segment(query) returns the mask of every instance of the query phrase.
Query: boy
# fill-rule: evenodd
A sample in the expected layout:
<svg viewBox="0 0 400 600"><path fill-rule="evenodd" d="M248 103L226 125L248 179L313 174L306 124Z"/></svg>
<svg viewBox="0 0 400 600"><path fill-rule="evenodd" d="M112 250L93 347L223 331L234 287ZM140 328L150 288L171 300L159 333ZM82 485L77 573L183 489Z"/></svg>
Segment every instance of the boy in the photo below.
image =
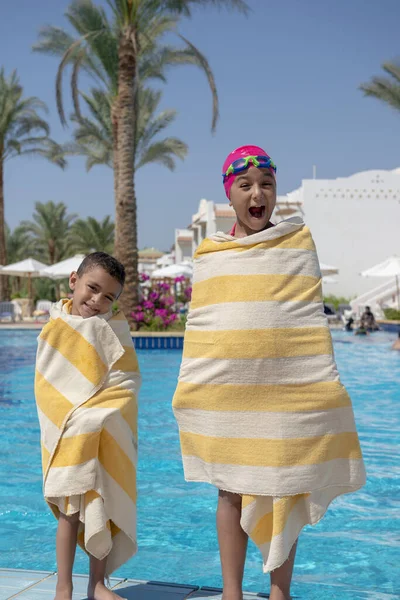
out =
<svg viewBox="0 0 400 600"><path fill-rule="evenodd" d="M58 577L55 600L72 600L72 572L77 542L90 556L89 600L115 600L119 597L105 586L105 578L133 555L137 551L136 535L137 394L140 386L140 374L128 324L122 312L113 315L112 306L123 291L125 272L123 265L107 254L96 251L85 258L76 272L72 273L69 281L73 296L72 300L62 300L52 307L49 323L44 327L39 337L35 381L35 393L40 424L44 480L44 497L58 520L56 543Z"/></svg>

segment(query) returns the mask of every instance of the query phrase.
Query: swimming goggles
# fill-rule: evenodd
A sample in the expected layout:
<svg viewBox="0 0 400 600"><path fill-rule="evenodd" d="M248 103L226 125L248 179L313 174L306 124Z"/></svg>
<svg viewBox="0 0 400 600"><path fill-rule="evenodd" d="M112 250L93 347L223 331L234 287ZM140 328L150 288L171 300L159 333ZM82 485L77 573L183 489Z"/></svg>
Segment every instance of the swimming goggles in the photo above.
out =
<svg viewBox="0 0 400 600"><path fill-rule="evenodd" d="M242 171L247 169L250 161L251 161L254 167L261 168L267 168L272 169L276 174L276 165L269 156L263 155L259 155L257 156L249 156L235 160L228 168L226 172L222 174L224 180L231 174L236 174Z"/></svg>

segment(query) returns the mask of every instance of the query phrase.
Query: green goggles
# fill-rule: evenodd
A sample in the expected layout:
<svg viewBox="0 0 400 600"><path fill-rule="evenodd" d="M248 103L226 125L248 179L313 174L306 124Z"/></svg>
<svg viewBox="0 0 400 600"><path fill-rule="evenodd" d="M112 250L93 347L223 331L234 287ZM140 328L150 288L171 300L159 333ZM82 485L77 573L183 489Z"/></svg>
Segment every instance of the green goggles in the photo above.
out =
<svg viewBox="0 0 400 600"><path fill-rule="evenodd" d="M263 155L259 155L257 156L248 156L244 158L240 158L234 161L228 168L226 172L222 174L224 181L228 176L232 174L236 174L247 169L251 160L254 167L259 168L267 168L272 169L276 174L276 165L269 156Z"/></svg>

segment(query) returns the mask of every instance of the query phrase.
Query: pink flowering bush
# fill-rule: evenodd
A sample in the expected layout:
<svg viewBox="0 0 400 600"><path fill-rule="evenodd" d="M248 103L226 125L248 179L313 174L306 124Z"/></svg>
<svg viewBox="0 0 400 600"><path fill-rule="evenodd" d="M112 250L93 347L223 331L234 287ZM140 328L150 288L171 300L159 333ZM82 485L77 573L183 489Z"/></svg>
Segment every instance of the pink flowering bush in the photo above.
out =
<svg viewBox="0 0 400 600"><path fill-rule="evenodd" d="M150 277L145 274L140 274L140 283L147 283L147 285L142 287L142 298L139 304L134 309L131 314L132 319L136 324L137 329L145 329L155 331L161 331L166 330L179 323L184 327L184 318L182 314L191 297L191 287L185 285L186 279L181 277L176 278L173 284L165 283L156 283L148 284Z"/></svg>

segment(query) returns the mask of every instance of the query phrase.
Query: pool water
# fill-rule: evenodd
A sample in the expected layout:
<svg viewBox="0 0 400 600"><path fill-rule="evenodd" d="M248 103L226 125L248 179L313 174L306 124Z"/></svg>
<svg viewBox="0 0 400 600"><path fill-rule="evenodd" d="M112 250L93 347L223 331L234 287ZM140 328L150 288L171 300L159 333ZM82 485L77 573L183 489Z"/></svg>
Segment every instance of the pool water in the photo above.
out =
<svg viewBox="0 0 400 600"><path fill-rule="evenodd" d="M400 353L389 350L396 335L381 333L362 338L343 332L334 332L336 357L342 378L352 397L368 474L368 483L360 492L341 497L333 503L324 519L317 526L306 528L301 534L292 589L294 597L310 600L392 599L400 597L400 586L396 573L399 561L400 483L400 467L398 457L400 422ZM140 451L138 477L138 525L139 553L115 574L122 576L151 580L198 584L221 587L221 579L215 524L216 490L205 484L186 484L183 479L177 427L170 408L181 357L181 351L138 351L145 384L140 397L139 437ZM33 394L33 379L37 332L1 330L0 339L0 567L55 570L55 522L42 497L39 431ZM261 561L257 548L250 545L245 575L245 589L252 591L269 591L268 576L262 574ZM87 573L87 560L82 550L77 551L76 572Z"/></svg>

